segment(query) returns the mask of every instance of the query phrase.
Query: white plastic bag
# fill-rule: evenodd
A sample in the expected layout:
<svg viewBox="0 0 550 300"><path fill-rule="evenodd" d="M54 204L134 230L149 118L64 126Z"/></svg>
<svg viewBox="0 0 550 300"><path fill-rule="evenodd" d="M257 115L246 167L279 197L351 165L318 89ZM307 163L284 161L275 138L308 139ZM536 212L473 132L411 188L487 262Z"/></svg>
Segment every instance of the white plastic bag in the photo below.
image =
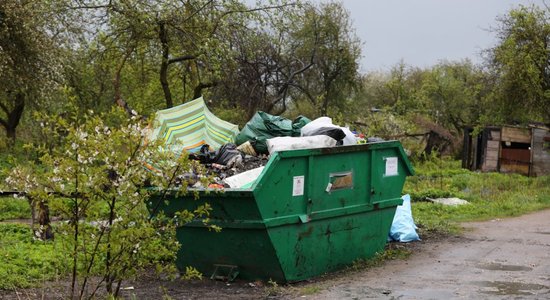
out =
<svg viewBox="0 0 550 300"><path fill-rule="evenodd" d="M304 136L308 136L313 132L322 127L339 127L332 123L332 119L328 117L320 117L308 123L301 128L301 135Z"/></svg>
<svg viewBox="0 0 550 300"><path fill-rule="evenodd" d="M267 144L269 153L272 154L278 151L290 150L303 149L322 148L327 147L332 147L336 146L336 140L328 136L322 135L317 136L299 137L278 137L267 140Z"/></svg>
<svg viewBox="0 0 550 300"><path fill-rule="evenodd" d="M357 144L357 140L354 134L346 127L341 127L332 123L332 119L329 117L321 117L312 121L301 128L301 136L309 136L313 132L320 128L325 127L330 127L339 128L343 130L346 136L343 140L343 145L353 145Z"/></svg>

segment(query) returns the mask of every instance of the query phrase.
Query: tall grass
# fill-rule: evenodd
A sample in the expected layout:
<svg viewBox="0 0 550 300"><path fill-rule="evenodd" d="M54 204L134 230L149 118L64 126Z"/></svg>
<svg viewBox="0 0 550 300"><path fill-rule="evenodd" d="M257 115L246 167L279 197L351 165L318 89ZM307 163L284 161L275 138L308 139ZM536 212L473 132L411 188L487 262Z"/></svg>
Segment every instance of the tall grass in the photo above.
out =
<svg viewBox="0 0 550 300"><path fill-rule="evenodd" d="M533 178L517 174L483 173L460 169L460 161L450 161L433 158L428 161L415 164L416 175L408 178L404 188L404 193L411 193L413 213L416 222L425 230L449 232L455 232L459 229L458 222L487 220L497 218L515 216L550 207L550 176L545 176ZM441 197L457 197L469 201L471 204L454 207L426 202L429 198L439 198Z"/></svg>

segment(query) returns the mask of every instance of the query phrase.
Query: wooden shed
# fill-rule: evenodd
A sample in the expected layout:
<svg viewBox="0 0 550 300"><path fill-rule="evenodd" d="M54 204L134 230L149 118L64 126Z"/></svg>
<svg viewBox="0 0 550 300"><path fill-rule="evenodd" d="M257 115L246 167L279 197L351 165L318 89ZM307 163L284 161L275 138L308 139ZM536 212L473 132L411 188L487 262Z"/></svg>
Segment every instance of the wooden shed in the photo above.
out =
<svg viewBox="0 0 550 300"><path fill-rule="evenodd" d="M492 126L486 127L477 135L473 136L473 127L466 127L464 131L464 141L462 167L472 170L480 170L486 172L492 171L506 173L518 173L530 176L538 176L550 174L550 130L548 126L540 124L534 124L526 127L510 126Z"/></svg>

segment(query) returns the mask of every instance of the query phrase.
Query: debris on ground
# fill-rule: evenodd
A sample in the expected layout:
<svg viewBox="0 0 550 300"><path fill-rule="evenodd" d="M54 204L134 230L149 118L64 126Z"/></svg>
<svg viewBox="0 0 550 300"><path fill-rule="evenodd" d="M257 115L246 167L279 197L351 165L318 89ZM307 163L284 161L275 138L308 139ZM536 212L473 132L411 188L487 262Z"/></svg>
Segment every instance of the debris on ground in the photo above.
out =
<svg viewBox="0 0 550 300"><path fill-rule="evenodd" d="M438 198L434 199L430 198L425 198L428 200L434 203L438 203L444 205L453 206L457 206L462 205L469 204L469 202L465 200L458 198L455 197L451 198Z"/></svg>

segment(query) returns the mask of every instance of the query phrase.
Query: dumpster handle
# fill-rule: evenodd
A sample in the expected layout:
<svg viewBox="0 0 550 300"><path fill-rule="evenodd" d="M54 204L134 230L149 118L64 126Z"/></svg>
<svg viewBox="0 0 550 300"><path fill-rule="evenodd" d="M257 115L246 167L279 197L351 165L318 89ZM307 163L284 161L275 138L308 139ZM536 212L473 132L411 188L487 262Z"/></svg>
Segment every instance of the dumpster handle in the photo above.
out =
<svg viewBox="0 0 550 300"><path fill-rule="evenodd" d="M306 194L305 194L308 198L306 199L308 199L306 207L306 214L309 220L311 215L313 200L310 196L310 194L313 189L313 182L311 179L313 172L313 163L314 157L309 155L308 160L308 166L307 177Z"/></svg>
<svg viewBox="0 0 550 300"><path fill-rule="evenodd" d="M371 190L371 194L369 198L370 203L376 202L376 188L377 190L378 179L376 175L376 171L373 165L375 163L377 156L377 151L373 149L372 148L371 153L369 165L370 169L370 175L371 181L370 179Z"/></svg>

